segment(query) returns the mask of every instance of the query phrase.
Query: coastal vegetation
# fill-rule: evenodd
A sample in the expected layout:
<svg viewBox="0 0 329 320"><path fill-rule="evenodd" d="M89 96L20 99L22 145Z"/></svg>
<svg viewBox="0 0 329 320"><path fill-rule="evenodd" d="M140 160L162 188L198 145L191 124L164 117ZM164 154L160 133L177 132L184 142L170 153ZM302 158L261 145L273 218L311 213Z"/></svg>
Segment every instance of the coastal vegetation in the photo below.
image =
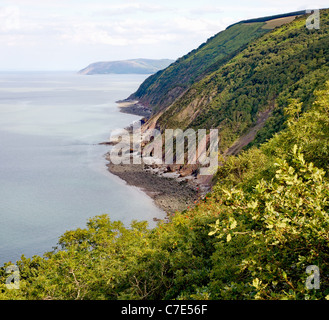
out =
<svg viewBox="0 0 329 320"><path fill-rule="evenodd" d="M112 299L151 300L173 299L276 300L287 299L296 300L329 299L329 252L328 248L329 234L329 108L328 53L328 9L321 12L321 30L307 30L304 16L266 33L260 30L263 22L256 22L250 31L262 33L248 39L248 45L242 50L243 43L232 47L231 53L241 50L226 62L227 56L218 59L216 67L208 74L209 66L205 66L202 79L189 85L189 89L169 106L154 103L154 113L161 109L158 124L162 129L172 126L199 128L221 128L222 152L254 126L259 115L270 108L271 112L252 142L236 155L228 155L215 176L213 190L189 208L171 215L169 221L161 221L154 229L149 229L146 222L134 221L129 228L119 221L111 221L110 215L97 216L89 220L85 228L68 231L59 238L58 247L42 256L23 257L17 263L20 275L20 290L9 290L5 284L9 262L0 269L0 299ZM309 276L306 272L307 266L318 266L322 279L320 289L310 289L305 284ZM147 79L143 86L170 74L170 70L166 70ZM239 23L226 31L234 32L247 26ZM183 71L185 61L192 55L188 55L181 60ZM212 40L222 39L222 34ZM201 76L196 74L194 80Z"/></svg>
<svg viewBox="0 0 329 320"><path fill-rule="evenodd" d="M272 137L274 133L283 129L285 121L284 109L289 103L289 99L299 99L303 104L302 112L309 109L314 101L314 90L325 83L329 69L329 62L326 58L329 54L328 42L329 36L328 11L322 11L321 16L322 26L320 30L309 30L305 25L305 17L297 18L291 23L275 29L252 42L238 55L212 73L193 85L178 99L161 113L157 120L157 125L161 128L192 128L196 129L201 128L207 129L214 128L220 129L221 144L220 148L223 153L237 140L252 129L264 113L268 112L268 118L262 129L258 131L257 135L251 145L258 145Z"/></svg>
<svg viewBox="0 0 329 320"><path fill-rule="evenodd" d="M172 103L192 85L227 62L238 53L251 41L264 34L270 30L261 28L266 24L264 22L249 24L239 24L217 34L209 39L198 48L194 50L182 57L165 69L160 71L146 79L135 93L128 98L134 100L138 100L144 105L149 106L155 111L159 111L164 109Z"/></svg>

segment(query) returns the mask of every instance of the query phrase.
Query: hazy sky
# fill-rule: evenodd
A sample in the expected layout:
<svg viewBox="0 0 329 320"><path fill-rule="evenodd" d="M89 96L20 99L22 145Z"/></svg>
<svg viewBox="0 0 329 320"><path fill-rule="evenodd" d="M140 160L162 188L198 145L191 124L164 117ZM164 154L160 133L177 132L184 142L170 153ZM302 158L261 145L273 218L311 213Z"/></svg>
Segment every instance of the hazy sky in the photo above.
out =
<svg viewBox="0 0 329 320"><path fill-rule="evenodd" d="M93 62L100 61L117 60L137 58L167 58L176 59L194 49L211 37L231 24L240 20L294 11L304 9L328 7L327 1L281 0L268 1L264 0L258 1L254 0L244 1L233 0L229 1L211 0L126 0L122 1L114 0L0 0L0 70L78 70Z"/></svg>

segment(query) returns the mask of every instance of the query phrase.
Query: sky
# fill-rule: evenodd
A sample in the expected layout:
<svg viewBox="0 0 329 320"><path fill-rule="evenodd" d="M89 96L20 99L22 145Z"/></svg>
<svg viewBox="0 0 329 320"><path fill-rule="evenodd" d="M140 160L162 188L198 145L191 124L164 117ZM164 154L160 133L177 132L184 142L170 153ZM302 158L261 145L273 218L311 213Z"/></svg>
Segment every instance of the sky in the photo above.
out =
<svg viewBox="0 0 329 320"><path fill-rule="evenodd" d="M250 0L246 1L238 0L225 1L217 0L100 0L0 0L0 70L5 71L12 70L17 71L38 70L79 70L94 62L101 61L111 61L140 58L159 59L167 58L175 60L196 48L208 39L231 24L245 19L254 18L306 9L329 8L328 1L280 0Z"/></svg>

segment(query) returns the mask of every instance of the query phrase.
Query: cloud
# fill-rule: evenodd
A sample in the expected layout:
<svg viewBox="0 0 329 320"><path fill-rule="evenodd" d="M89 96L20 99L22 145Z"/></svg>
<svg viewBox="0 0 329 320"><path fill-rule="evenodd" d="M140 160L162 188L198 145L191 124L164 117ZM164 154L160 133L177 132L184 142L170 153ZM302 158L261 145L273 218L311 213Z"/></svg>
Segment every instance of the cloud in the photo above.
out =
<svg viewBox="0 0 329 320"><path fill-rule="evenodd" d="M77 44L94 45L107 45L120 47L125 46L138 45L153 45L160 44L164 46L169 43L181 43L187 41L195 41L195 44L198 45L209 37L224 29L227 24L225 21L218 19L211 21L201 18L197 19L175 16L160 22L158 19L152 19L144 20L132 17L116 21L112 20L104 22L87 22L79 21L61 27L60 41L68 42Z"/></svg>
<svg viewBox="0 0 329 320"><path fill-rule="evenodd" d="M326 1L319 1L315 4L311 2L303 6L301 0L272 0L268 1L252 0L248 2L240 0L234 0L230 2L218 0L205 0L201 2L196 0L168 0L164 1L150 0L67 0L63 1L45 0L2 0L0 7L0 68L16 67L18 62L28 64L29 69L42 64L51 66L62 64L66 66L77 65L78 61L90 61L102 59L114 60L139 56L156 58L160 56L174 58L185 54L231 24L245 19L315 7L325 7Z"/></svg>
<svg viewBox="0 0 329 320"><path fill-rule="evenodd" d="M15 6L3 6L5 7L0 7L0 32L4 32L21 29L20 28L20 12L19 7Z"/></svg>
<svg viewBox="0 0 329 320"><path fill-rule="evenodd" d="M180 18L175 18L173 24L178 33L183 33L196 34L201 35L205 35L211 32L218 32L225 28L225 24L223 23L221 19L211 20L201 18L197 19L196 19L184 17Z"/></svg>
<svg viewBox="0 0 329 320"><path fill-rule="evenodd" d="M173 10L169 7L168 7L161 5L150 4L134 2L132 3L123 3L111 5L106 5L101 7L97 10L96 11L94 6L92 15L95 16L114 16L131 14L135 14L139 12L146 13L151 13L160 12L162 13Z"/></svg>
<svg viewBox="0 0 329 320"><path fill-rule="evenodd" d="M99 24L95 23L80 23L64 29L60 39L66 41L78 44L100 45L125 46L136 44L156 44L161 42L175 39L176 35L170 32L165 32L161 27L155 25L151 22L147 21L142 21L131 19L128 19L117 22L111 22Z"/></svg>
<svg viewBox="0 0 329 320"><path fill-rule="evenodd" d="M203 6L201 7L196 7L189 10L190 13L194 15L198 15L198 16L202 15L217 14L222 13L224 12L222 7L216 6Z"/></svg>

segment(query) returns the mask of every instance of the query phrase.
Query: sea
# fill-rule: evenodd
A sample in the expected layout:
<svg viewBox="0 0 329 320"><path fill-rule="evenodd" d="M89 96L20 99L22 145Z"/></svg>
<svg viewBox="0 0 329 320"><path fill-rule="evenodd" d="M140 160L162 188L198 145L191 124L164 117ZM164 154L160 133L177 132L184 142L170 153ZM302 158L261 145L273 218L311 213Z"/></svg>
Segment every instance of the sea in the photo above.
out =
<svg viewBox="0 0 329 320"><path fill-rule="evenodd" d="M154 201L138 188L130 186L107 170L105 155L111 148L98 143L108 141L112 132L128 126L141 117L119 112L116 102L129 96L146 79L147 75L81 75L67 70L67 72L0 72L0 266L7 262L16 263L23 254L27 258L50 251L57 245L59 237L67 231L85 227L89 219L106 213L112 221L121 220L128 229L133 220L148 221L150 229L156 225L154 218L162 219L166 214L154 205Z"/></svg>

